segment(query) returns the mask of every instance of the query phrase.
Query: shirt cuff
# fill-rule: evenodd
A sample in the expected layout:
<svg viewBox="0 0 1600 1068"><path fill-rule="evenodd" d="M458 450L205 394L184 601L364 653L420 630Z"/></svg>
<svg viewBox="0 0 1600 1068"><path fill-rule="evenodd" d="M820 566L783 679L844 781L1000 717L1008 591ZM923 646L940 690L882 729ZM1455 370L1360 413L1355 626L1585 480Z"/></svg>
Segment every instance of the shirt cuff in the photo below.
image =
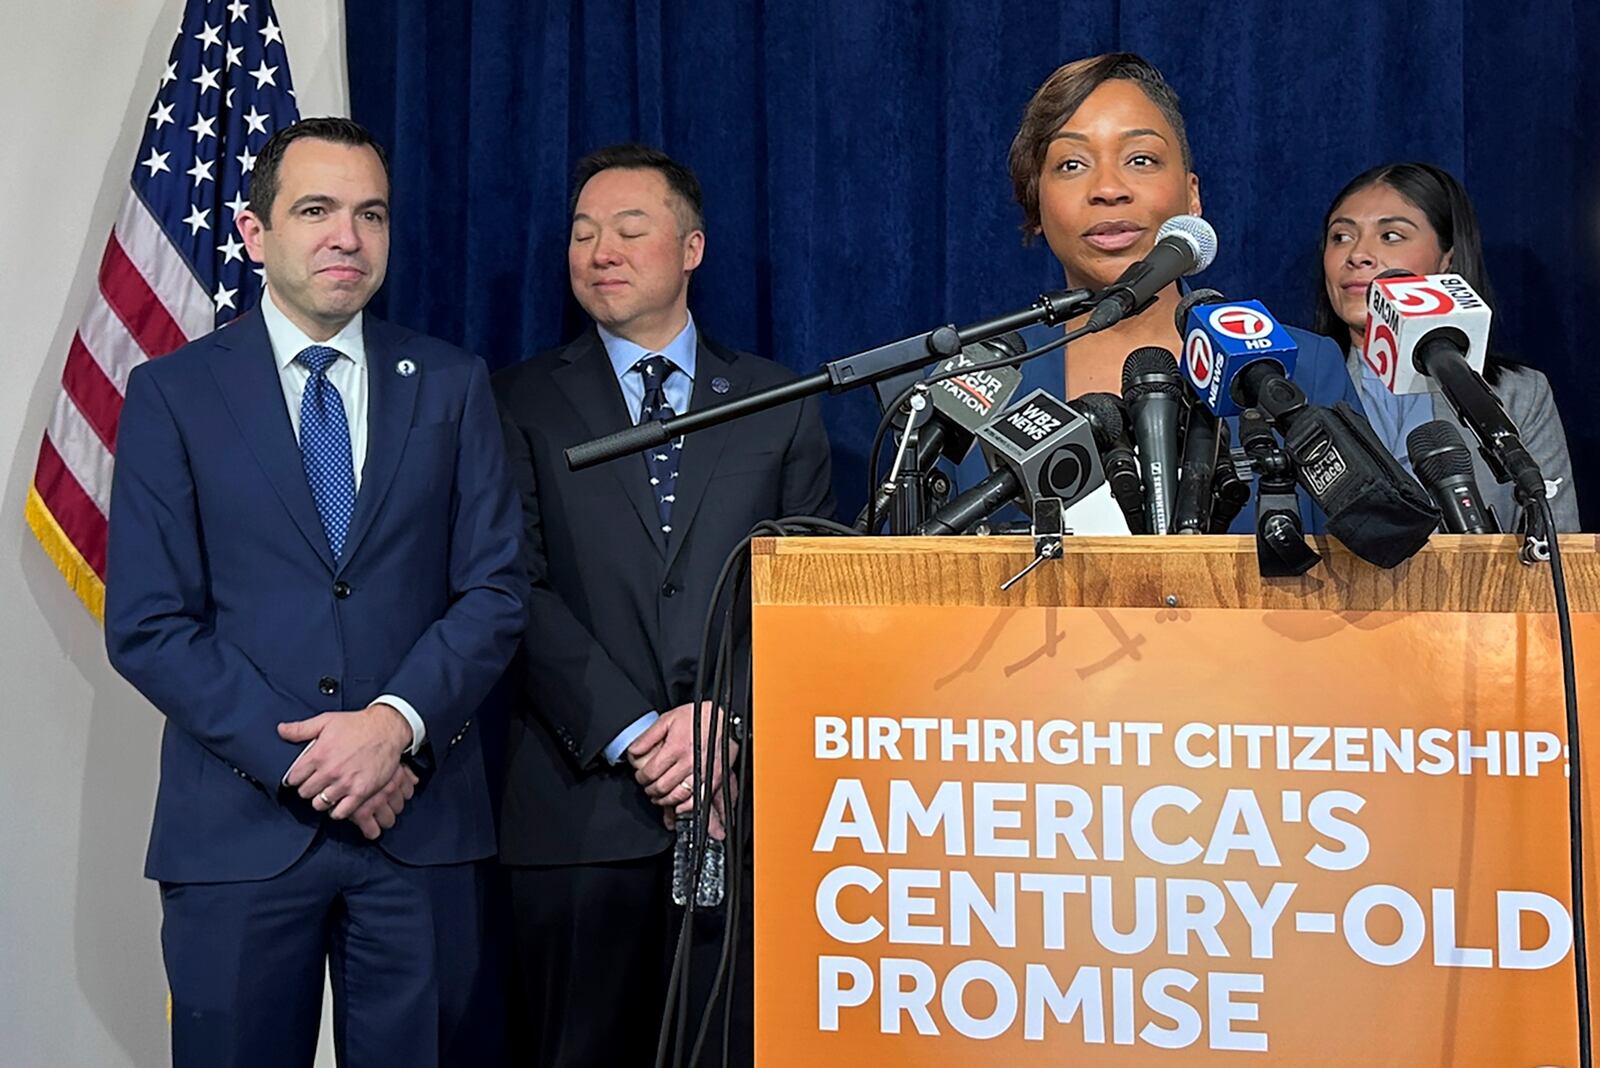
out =
<svg viewBox="0 0 1600 1068"><path fill-rule="evenodd" d="M635 740L660 717L656 711L649 711L624 728L603 751L604 758L611 764L616 765L622 763L626 749Z"/></svg>
<svg viewBox="0 0 1600 1068"><path fill-rule="evenodd" d="M411 727L413 739L407 751L407 755L415 755L426 741L426 728L424 722L411 704L404 699L392 694L385 694L377 698L373 703L387 704L396 709Z"/></svg>

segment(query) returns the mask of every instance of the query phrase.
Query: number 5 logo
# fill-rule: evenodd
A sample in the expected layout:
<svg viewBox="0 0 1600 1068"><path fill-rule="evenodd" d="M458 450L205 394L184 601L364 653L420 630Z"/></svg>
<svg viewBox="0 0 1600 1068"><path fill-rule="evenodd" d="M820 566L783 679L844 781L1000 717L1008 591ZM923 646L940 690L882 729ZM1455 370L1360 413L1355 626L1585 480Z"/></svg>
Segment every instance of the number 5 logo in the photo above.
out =
<svg viewBox="0 0 1600 1068"><path fill-rule="evenodd" d="M1395 337L1388 325L1379 321L1374 321L1368 337L1362 357L1374 373L1390 391L1394 389L1397 366L1397 349Z"/></svg>
<svg viewBox="0 0 1600 1068"><path fill-rule="evenodd" d="M1398 279L1379 283L1392 302L1405 313L1415 315L1435 315L1444 314L1455 309L1455 300L1434 283L1425 279L1410 280Z"/></svg>

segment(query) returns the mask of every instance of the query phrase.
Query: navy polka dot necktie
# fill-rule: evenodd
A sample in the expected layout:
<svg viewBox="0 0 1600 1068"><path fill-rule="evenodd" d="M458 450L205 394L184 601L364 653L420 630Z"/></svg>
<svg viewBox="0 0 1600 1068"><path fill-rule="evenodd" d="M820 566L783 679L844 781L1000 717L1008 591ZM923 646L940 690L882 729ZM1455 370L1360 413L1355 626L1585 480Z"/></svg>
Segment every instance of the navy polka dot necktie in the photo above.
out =
<svg viewBox="0 0 1600 1068"><path fill-rule="evenodd" d="M327 369L342 355L336 349L314 344L301 351L295 359L310 370L300 409L300 444L306 477L334 560L340 559L346 533L354 510L356 494L350 432L341 395L326 375Z"/></svg>
<svg viewBox="0 0 1600 1068"><path fill-rule="evenodd" d="M672 529L670 520L675 497L675 485L683 443L681 436L667 444L645 452L648 477L657 504L662 533L670 537ZM676 415L666 397L665 382L677 368L672 361L658 354L652 354L636 362L633 369L640 373L644 386L639 423L652 419L664 421Z"/></svg>

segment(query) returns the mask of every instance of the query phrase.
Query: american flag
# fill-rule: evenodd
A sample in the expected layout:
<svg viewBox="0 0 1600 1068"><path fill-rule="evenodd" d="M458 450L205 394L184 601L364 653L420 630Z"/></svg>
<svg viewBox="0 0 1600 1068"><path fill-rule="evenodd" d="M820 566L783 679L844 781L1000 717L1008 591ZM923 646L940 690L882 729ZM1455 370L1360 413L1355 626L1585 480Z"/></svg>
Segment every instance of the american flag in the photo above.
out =
<svg viewBox="0 0 1600 1068"><path fill-rule="evenodd" d="M298 118L284 43L269 0L189 0L145 127L129 189L100 263L97 288L67 352L61 387L45 434L25 509L29 527L96 619L103 616L107 515L118 422L128 375L140 362L163 355L235 318L259 300L262 273L247 259L233 221L247 205L247 178L268 135Z"/></svg>

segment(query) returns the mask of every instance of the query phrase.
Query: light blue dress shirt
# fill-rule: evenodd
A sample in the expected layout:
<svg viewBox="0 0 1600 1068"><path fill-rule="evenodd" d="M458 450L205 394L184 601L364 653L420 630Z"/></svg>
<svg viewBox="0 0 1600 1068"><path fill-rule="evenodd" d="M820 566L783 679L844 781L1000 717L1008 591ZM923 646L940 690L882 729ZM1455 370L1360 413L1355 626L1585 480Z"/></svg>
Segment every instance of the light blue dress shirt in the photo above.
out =
<svg viewBox="0 0 1600 1068"><path fill-rule="evenodd" d="M1407 439L1412 430L1434 418L1433 395L1431 391L1416 394L1402 395L1393 394L1360 357L1360 353L1353 348L1349 352L1346 366L1360 396L1363 409L1374 432L1387 449L1409 473L1415 474L1408 454Z"/></svg>
<svg viewBox="0 0 1600 1068"><path fill-rule="evenodd" d="M599 327L598 331L617 378L631 419L637 424L644 399L645 387L642 373L634 368L640 360L657 352L672 362L675 368L664 384L665 397L675 413L682 414L688 410L692 395L698 344L696 327L691 315L682 330L661 350L650 350ZM621 731L604 750L605 759L614 765L622 762L628 746L659 718L659 711L647 712Z"/></svg>

